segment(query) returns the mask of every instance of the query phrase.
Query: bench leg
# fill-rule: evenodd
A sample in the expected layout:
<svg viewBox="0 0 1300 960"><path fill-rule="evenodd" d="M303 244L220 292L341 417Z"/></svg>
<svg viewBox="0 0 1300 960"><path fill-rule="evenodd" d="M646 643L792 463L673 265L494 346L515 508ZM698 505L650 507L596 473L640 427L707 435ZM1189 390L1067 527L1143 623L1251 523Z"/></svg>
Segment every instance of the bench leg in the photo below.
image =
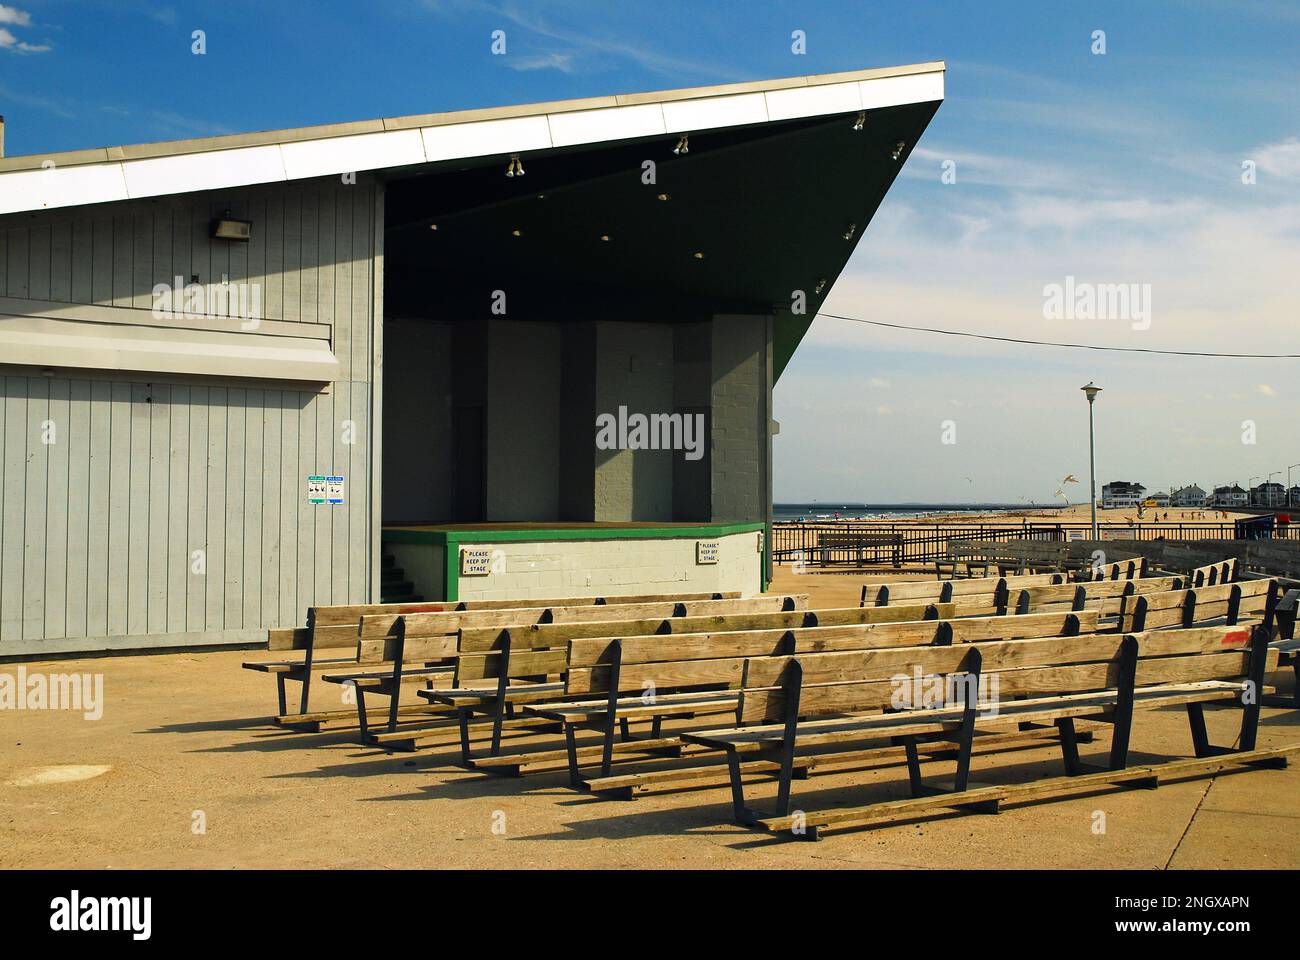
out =
<svg viewBox="0 0 1300 960"><path fill-rule="evenodd" d="M310 682L311 678L311 668L309 662L304 671L301 682L300 713L304 713L308 712Z"/></svg>
<svg viewBox="0 0 1300 960"><path fill-rule="evenodd" d="M465 707L459 707L457 711L458 722L460 733L462 765L468 766L472 757L470 737L470 725L471 711Z"/></svg>
<svg viewBox="0 0 1300 960"><path fill-rule="evenodd" d="M368 725L368 717L365 702L365 697L363 689L359 686L354 685L358 714L361 739L364 743L369 740Z"/></svg>
<svg viewBox="0 0 1300 960"><path fill-rule="evenodd" d="M276 676L277 681L278 703L278 716L285 716L287 713L287 708L286 685L285 686L286 675L281 673Z"/></svg>
<svg viewBox="0 0 1300 960"><path fill-rule="evenodd" d="M390 693L390 704L388 720L388 731L392 732L396 730L398 722L398 716L401 688L400 683L396 683Z"/></svg>
<svg viewBox="0 0 1300 960"><path fill-rule="evenodd" d="M565 722L564 729L566 747L568 758L570 781L571 788L575 790L581 790L583 783L577 751L576 728L574 724Z"/></svg>
<svg viewBox="0 0 1300 960"><path fill-rule="evenodd" d="M752 824L754 818L745 801L741 771L741 763L739 755L733 750L728 749L727 754L727 763L729 774L733 806L733 820L737 825L748 826Z"/></svg>

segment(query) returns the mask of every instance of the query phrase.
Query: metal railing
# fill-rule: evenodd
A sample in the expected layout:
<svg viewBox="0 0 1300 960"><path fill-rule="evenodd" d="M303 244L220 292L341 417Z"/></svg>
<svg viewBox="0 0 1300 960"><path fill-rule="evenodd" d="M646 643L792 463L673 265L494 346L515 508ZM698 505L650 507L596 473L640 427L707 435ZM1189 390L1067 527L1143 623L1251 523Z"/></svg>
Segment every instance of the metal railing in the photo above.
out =
<svg viewBox="0 0 1300 960"><path fill-rule="evenodd" d="M1085 539L1090 538L1089 523L1000 523L937 524L909 523L860 523L842 522L777 522L772 527L772 554L774 563L803 563L810 565L924 563L948 557L951 543L964 541L1069 540L1071 531L1082 531ZM1147 523L1099 523L1101 539L1156 540L1234 539L1235 529L1233 522L1183 524ZM870 542L884 535L902 535L901 547ZM1300 530L1275 530L1274 538L1298 539ZM856 534L864 537L864 545L854 545L850 538ZM827 546L821 544L822 534L827 534Z"/></svg>

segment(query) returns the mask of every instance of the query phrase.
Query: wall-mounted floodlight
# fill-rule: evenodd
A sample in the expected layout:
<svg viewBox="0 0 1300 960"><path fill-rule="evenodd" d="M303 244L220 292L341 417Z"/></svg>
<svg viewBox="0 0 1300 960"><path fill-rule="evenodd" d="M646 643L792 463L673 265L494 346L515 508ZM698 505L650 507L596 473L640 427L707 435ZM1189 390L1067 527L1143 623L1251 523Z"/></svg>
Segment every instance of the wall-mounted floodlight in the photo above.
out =
<svg viewBox="0 0 1300 960"><path fill-rule="evenodd" d="M222 218L211 221L211 238L242 242L248 242L251 238L251 221L231 218L228 210Z"/></svg>
<svg viewBox="0 0 1300 960"><path fill-rule="evenodd" d="M678 142L671 152L675 155L684 155L689 153L689 136L681 136Z"/></svg>

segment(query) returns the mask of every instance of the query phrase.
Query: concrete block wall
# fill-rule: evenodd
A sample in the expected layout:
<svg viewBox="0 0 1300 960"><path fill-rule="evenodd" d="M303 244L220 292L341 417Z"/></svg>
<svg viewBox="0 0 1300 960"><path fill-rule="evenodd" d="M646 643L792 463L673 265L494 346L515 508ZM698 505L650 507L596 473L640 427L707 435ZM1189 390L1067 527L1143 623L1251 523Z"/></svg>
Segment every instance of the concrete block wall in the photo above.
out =
<svg viewBox="0 0 1300 960"><path fill-rule="evenodd" d="M493 521L553 520L559 516L559 461L562 337L558 324L495 319L490 321L486 418L487 465L486 476L486 520Z"/></svg>
<svg viewBox="0 0 1300 960"><path fill-rule="evenodd" d="M771 317L719 315L714 318L712 336L711 502L714 522L767 520L770 503L770 451L769 446L771 362Z"/></svg>
<svg viewBox="0 0 1300 960"><path fill-rule="evenodd" d="M671 413L674 408L673 327L662 324L604 322L596 325L596 415L607 413L617 416L620 405L630 413L654 414ZM594 521L663 521L673 519L673 460L682 454L668 450L595 450ZM594 416L588 426L594 447Z"/></svg>
<svg viewBox="0 0 1300 960"><path fill-rule="evenodd" d="M461 544L461 549L478 547L500 552L493 561L498 570L485 576L459 577L458 599L496 599L565 596L610 596L678 592L739 591L746 597L760 592L761 560L758 532L743 532L715 538L719 544L719 563L710 565L696 564L696 537L645 539ZM459 552L451 560L459 572Z"/></svg>

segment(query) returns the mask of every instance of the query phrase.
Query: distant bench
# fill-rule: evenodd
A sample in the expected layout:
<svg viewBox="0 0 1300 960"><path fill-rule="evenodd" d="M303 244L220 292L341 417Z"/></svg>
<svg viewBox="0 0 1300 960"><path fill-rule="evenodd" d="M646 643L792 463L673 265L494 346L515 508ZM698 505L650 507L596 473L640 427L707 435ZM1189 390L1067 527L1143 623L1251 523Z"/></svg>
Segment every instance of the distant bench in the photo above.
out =
<svg viewBox="0 0 1300 960"><path fill-rule="evenodd" d="M901 567L904 538L903 534L876 534L849 532L835 532L833 533L819 533L818 538L818 548L820 566L826 566L833 562L830 556L832 551L856 551L856 563L860 565L866 562L866 551L871 551L873 560L879 559L881 553L886 552L895 568Z"/></svg>

